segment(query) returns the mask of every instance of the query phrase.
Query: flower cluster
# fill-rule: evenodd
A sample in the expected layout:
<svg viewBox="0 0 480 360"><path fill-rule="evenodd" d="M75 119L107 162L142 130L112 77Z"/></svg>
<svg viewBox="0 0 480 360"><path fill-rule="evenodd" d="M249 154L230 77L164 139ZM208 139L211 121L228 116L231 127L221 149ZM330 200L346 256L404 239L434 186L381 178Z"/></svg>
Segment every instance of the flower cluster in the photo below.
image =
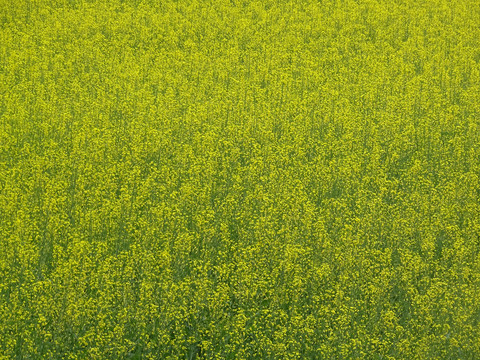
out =
<svg viewBox="0 0 480 360"><path fill-rule="evenodd" d="M165 0L20 0L0 2L0 359L475 359L480 352L480 1L473 0L283 0L279 1Z"/></svg>

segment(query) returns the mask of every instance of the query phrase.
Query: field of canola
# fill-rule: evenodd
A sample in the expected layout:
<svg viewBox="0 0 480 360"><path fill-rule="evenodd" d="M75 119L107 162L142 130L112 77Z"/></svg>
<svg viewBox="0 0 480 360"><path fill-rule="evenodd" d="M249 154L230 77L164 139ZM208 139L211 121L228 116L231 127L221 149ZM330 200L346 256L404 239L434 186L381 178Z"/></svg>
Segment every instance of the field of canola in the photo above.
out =
<svg viewBox="0 0 480 360"><path fill-rule="evenodd" d="M476 0L229 0L0 0L0 359L480 359L480 2Z"/></svg>

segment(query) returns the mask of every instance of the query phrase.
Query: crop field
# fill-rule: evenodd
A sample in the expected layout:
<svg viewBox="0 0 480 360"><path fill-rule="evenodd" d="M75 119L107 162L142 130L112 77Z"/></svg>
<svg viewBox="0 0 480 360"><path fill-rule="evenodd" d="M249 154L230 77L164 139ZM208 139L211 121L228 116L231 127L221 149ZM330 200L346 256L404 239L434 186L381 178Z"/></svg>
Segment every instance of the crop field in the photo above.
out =
<svg viewBox="0 0 480 360"><path fill-rule="evenodd" d="M480 0L454 0L0 0L0 359L188 359L480 359Z"/></svg>

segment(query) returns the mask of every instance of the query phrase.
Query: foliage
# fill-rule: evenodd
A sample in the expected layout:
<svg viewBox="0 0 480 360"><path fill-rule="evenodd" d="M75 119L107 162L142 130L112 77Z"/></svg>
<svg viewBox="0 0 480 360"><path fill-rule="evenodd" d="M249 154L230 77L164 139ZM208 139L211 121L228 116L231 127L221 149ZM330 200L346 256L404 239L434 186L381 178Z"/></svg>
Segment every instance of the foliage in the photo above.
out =
<svg viewBox="0 0 480 360"><path fill-rule="evenodd" d="M480 13L478 0L359 0L205 1L163 0L1 0L0 15L0 359L473 359L480 354Z"/></svg>

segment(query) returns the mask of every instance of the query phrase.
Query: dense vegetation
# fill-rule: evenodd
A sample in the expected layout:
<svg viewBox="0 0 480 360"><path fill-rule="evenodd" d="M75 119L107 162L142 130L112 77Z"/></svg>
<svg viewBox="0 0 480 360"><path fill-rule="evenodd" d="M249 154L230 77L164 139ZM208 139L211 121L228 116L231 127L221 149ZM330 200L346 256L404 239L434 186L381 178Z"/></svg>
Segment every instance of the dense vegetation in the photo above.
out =
<svg viewBox="0 0 480 360"><path fill-rule="evenodd" d="M478 359L480 347L480 2L475 0L339 0L243 1L0 0L0 359Z"/></svg>

